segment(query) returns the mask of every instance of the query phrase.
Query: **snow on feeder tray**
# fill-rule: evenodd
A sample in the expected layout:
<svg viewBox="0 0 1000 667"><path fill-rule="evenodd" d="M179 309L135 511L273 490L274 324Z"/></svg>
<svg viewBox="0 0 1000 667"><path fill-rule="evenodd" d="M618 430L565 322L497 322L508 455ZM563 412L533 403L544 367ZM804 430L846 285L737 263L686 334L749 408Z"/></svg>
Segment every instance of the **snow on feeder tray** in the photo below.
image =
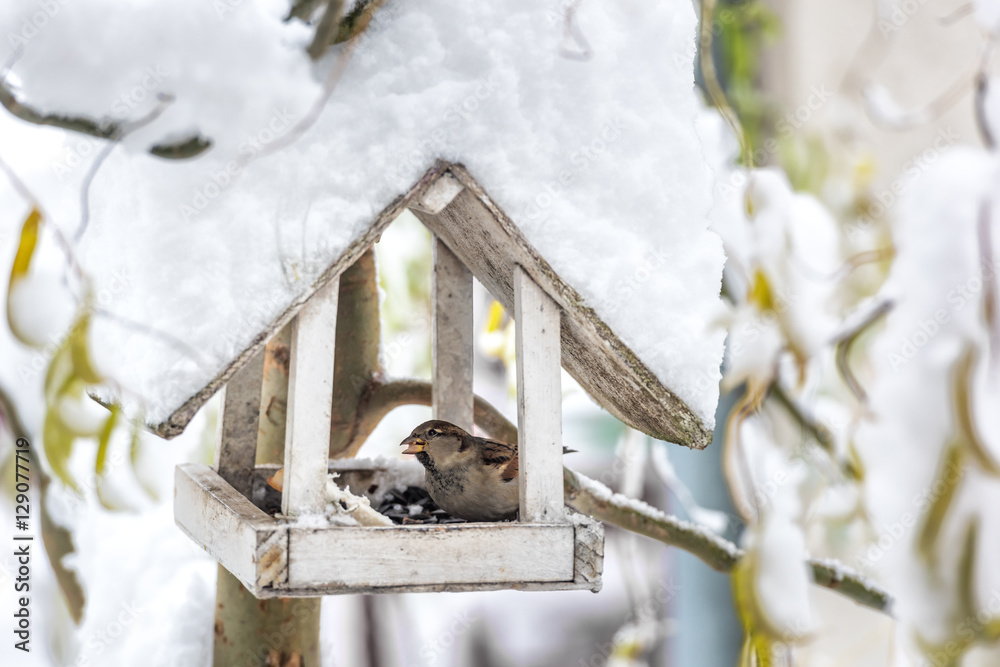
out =
<svg viewBox="0 0 1000 667"><path fill-rule="evenodd" d="M621 420L653 436L701 449L711 440L711 431L582 301L578 293L559 276L461 165L438 163L373 221L319 278L311 290L298 299L216 377L154 430L167 438L180 432L201 405L224 386L216 465L186 464L176 468L175 521L259 598L367 592L600 589L603 560L603 525L563 507L560 363L596 401ZM472 431L473 411L472 281L474 275L513 316L516 324L520 513L516 522L360 527L298 522L296 517L324 512L328 472L340 472L338 482L374 496L399 482L399 471L387 464L329 460L339 276L357 261L404 208L409 208L433 233L433 405L435 416ZM266 342L291 323L282 505L277 518L261 510L265 481L276 466L255 466Z"/></svg>

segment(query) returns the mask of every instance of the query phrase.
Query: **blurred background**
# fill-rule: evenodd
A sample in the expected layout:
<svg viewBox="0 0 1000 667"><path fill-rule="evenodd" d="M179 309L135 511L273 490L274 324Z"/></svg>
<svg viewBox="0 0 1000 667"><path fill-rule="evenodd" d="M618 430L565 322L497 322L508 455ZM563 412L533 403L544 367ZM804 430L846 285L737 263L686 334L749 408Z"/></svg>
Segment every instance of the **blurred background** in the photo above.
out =
<svg viewBox="0 0 1000 667"><path fill-rule="evenodd" d="M812 555L836 558L883 582L879 569L863 570L865 556L884 533L866 507L863 446L855 438L866 409L852 383L867 384L878 374L873 349L883 322L857 329L851 316L878 302L896 257L895 231L902 217L898 203L935 184L934 170L950 151L988 150L990 98L985 91L993 62L988 3L939 0L884 2L880 0L721 0L710 15L717 80L742 133L742 143L717 110L700 64L695 77L706 92L702 131L716 153L719 186L712 218L730 258L723 287L730 310L719 322L731 331L713 444L704 451L690 451L632 431L595 404L565 372L562 379L564 443L577 450L565 463L627 495L708 527L739 543L765 503L791 497L804 508L793 519ZM518 666L705 666L745 664L746 611L734 605L732 581L681 550L608 526L603 591L552 593L511 592L327 597L322 602L322 664L409 667L437 665ZM33 561L33 653L16 654L4 640L5 665L209 665L217 564L174 526L172 510L173 469L179 463L213 461L218 405L214 399L169 446L148 433L115 432L107 448L104 471L95 475L96 438L77 439L67 465L80 491L53 483L35 493L60 546ZM804 632L780 635L782 665L991 665L1000 659L988 631L943 663L904 650L897 621L814 585L808 592L812 619ZM375 245L382 300L382 358L389 375L430 379L430 235L416 218L404 212ZM40 387L51 351L25 348L0 326L0 387L4 395L0 437L4 516L10 516L15 424L38 424L46 405ZM475 390L515 422L513 326L509 318L477 282ZM76 137L38 139L8 113L0 113L0 151L29 166L60 162L75 149ZM410 406L390 413L358 455L399 457L398 441L431 410ZM805 242L760 251L765 226L751 224L784 196L792 213L771 225L806 228ZM777 456L779 473L734 483L733 439L762 459ZM0 257L9 265L17 248L19 214L0 210ZM0 596L11 605L15 559L6 550L0 558ZM86 612L75 622L66 590L86 599ZM845 356L857 375L845 377L836 357L849 337ZM820 335L797 325L818 318L832 322ZM638 281L657 268L653 259L621 281ZM766 168L762 178L748 175L747 164ZM11 526L4 521L0 538L9 545Z"/></svg>

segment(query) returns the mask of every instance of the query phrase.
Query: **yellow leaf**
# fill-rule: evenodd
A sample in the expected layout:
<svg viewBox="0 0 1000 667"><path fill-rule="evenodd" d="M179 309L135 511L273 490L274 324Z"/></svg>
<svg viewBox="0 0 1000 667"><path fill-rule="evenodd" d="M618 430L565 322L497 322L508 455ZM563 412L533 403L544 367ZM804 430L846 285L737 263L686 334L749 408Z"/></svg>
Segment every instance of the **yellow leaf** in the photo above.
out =
<svg viewBox="0 0 1000 667"><path fill-rule="evenodd" d="M749 289L747 297L748 302L754 304L762 312L774 309L774 302L773 293L769 282L762 269L758 269L754 271L753 281Z"/></svg>
<svg viewBox="0 0 1000 667"><path fill-rule="evenodd" d="M75 435L64 424L55 410L49 409L46 414L43 427L43 446L50 468L61 481L72 489L79 491L75 481L69 471L68 464Z"/></svg>
<svg viewBox="0 0 1000 667"><path fill-rule="evenodd" d="M10 284L13 285L15 281L24 277L27 273L36 247L41 216L40 212L37 207L31 210L23 225L19 243L12 268Z"/></svg>
<svg viewBox="0 0 1000 667"><path fill-rule="evenodd" d="M85 313L74 325L69 335L69 344L75 373L89 384L96 384L102 382L103 378L95 369L90 358L88 344L88 339L90 332L90 313Z"/></svg>
<svg viewBox="0 0 1000 667"><path fill-rule="evenodd" d="M111 407L111 411L102 428L98 438L98 448L95 463L95 473L99 476L103 475L106 459L107 450L112 433L120 415L120 408L115 405Z"/></svg>
<svg viewBox="0 0 1000 667"><path fill-rule="evenodd" d="M971 391L978 354L973 346L969 345L962 357L957 364L953 387L953 400L956 417L962 437L962 442L967 446L975 461L983 471L995 476L1000 476L1000 466L981 438L976 427L972 409Z"/></svg>
<svg viewBox="0 0 1000 667"><path fill-rule="evenodd" d="M937 560L935 547L946 515L954 498L957 489L962 478L961 471L964 459L964 449L959 443L952 443L947 448L935 483L931 488L936 488L940 482L941 490L933 499L919 532L917 544L919 553L925 558L928 563L933 563Z"/></svg>
<svg viewBox="0 0 1000 667"><path fill-rule="evenodd" d="M17 283L25 278L29 269L37 243L41 213L37 208L33 208L23 223L19 242L12 268L9 282L6 314L9 328L15 337L23 344L35 346L34 342L20 330L12 311L12 304L11 295Z"/></svg>
<svg viewBox="0 0 1000 667"><path fill-rule="evenodd" d="M976 555L978 540L978 523L974 520L970 520L967 528L959 565L958 585L962 612L966 618L977 618L979 611L976 603L975 584Z"/></svg>
<svg viewBox="0 0 1000 667"><path fill-rule="evenodd" d="M130 446L130 460L134 474L136 479L150 498L155 501L159 501L159 497L154 485L141 474L138 466L141 444L141 428L142 420L138 419L133 422L133 428Z"/></svg>

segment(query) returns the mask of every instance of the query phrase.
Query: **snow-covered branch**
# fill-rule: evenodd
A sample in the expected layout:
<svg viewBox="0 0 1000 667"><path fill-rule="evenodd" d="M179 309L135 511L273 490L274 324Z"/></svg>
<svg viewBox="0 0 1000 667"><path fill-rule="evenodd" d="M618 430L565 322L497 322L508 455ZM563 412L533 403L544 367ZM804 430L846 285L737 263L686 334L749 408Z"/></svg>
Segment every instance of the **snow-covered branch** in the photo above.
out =
<svg viewBox="0 0 1000 667"><path fill-rule="evenodd" d="M564 467L564 484L566 503L575 510L603 521L682 549L692 554L717 571L729 573L734 570L744 556L744 551L731 542L703 527L667 514L639 500L612 493L605 485ZM810 559L809 564L816 584L836 591L863 605L882 612L889 612L893 598L888 593L855 571L835 561Z"/></svg>

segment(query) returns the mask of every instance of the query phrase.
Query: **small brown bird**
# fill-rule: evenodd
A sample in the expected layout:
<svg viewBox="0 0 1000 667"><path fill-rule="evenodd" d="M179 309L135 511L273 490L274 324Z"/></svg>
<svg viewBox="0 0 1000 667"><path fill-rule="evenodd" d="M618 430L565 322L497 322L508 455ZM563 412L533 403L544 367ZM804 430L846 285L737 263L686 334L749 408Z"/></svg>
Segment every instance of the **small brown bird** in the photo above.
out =
<svg viewBox="0 0 1000 667"><path fill-rule="evenodd" d="M518 457L517 445L504 443L473 436L454 424L440 420L431 420L418 425L401 444L407 446L403 454L414 454L425 469L425 482L427 491L438 506L452 515L472 521L494 521L516 519L519 506Z"/></svg>
<svg viewBox="0 0 1000 667"><path fill-rule="evenodd" d="M454 424L441 420L431 420L418 425L401 444L408 446L403 454L414 454L425 469L425 483L427 491L438 506L454 516L473 521L498 521L516 518L519 506L518 465L517 446L473 436Z"/></svg>

